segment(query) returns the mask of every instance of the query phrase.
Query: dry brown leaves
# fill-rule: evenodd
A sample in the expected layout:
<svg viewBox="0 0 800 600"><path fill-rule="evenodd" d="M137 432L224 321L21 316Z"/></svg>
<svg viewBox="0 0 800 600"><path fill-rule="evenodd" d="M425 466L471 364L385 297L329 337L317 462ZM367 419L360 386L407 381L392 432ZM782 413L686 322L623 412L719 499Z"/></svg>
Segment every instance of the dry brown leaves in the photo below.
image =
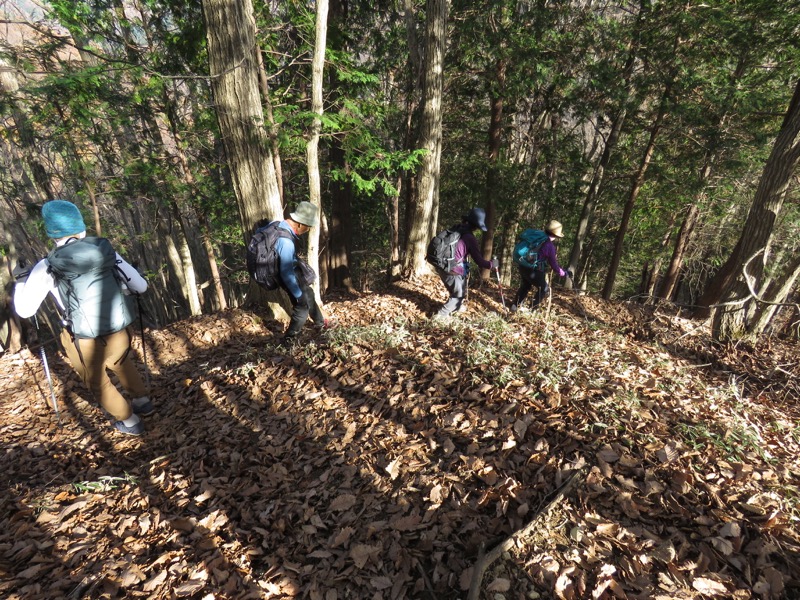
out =
<svg viewBox="0 0 800 600"><path fill-rule="evenodd" d="M484 574L482 598L792 598L800 594L800 542L797 531L800 422L791 378L797 375L797 348L773 341L769 347L713 349L698 325L654 310L646 312L567 294L556 295L549 323L540 316L522 316L500 326L480 319L485 310L501 312L495 287L472 291L466 327L432 325L423 318L444 298L438 280L428 280L358 297L329 297L327 307L342 327L337 335L306 336L304 344L288 352L274 348L281 326L254 312L238 310L186 320L146 335L157 414L146 419L147 434L134 439L113 432L60 355L47 348L64 426L56 423L39 357L26 352L2 358L2 537L0 541L0 596L7 598L385 598L464 598L481 545L491 548L539 518L530 535ZM553 510L542 512L561 483L578 468L587 473Z"/></svg>

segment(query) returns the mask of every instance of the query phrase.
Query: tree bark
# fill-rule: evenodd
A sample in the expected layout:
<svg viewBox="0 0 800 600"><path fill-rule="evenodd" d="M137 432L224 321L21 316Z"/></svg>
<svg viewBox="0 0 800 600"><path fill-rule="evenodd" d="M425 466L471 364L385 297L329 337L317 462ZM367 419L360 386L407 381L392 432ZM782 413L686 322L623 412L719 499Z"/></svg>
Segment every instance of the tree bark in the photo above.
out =
<svg viewBox="0 0 800 600"><path fill-rule="evenodd" d="M668 83L663 93L656 118L651 130L647 146L629 193L624 209L620 225L615 240L614 249L602 294L603 299L609 300L613 291L615 280L622 254L624 238L627 232L629 221L637 198L645 179L646 172L650 164L655 147L655 142L662 127L666 111L666 106L671 87Z"/></svg>
<svg viewBox="0 0 800 600"><path fill-rule="evenodd" d="M679 273L691 235L697 222L699 211L697 203L693 203L689 208L678 232L669 266L662 281L659 291L659 297L669 300L673 295L678 278Z"/></svg>
<svg viewBox="0 0 800 600"><path fill-rule="evenodd" d="M310 202L317 206L322 217L322 207L318 149L321 129L321 118L323 114L323 105L322 92L327 30L328 0L316 0L316 9L315 43L312 64L312 87L311 112L315 115L311 123L307 148L307 164ZM313 227L308 233L308 264L316 273L320 273L319 251L320 227ZM321 304L320 283L319 277L313 286L317 302Z"/></svg>
<svg viewBox="0 0 800 600"><path fill-rule="evenodd" d="M753 318L756 306L741 270L749 262L749 273L756 292L760 291L764 270L769 259L773 230L793 176L800 161L800 80L798 80L787 112L761 176L751 208L738 242L731 255L715 277L699 301L701 305L708 306L721 300L724 304L715 311L712 323L712 336L719 341L729 341L745 337L752 337L761 332L755 328L759 320ZM759 254L758 259L750 260Z"/></svg>
<svg viewBox="0 0 800 600"><path fill-rule="evenodd" d="M330 182L331 211L330 232L328 239L328 285L333 288L344 288L351 292L355 292L350 266L353 235L351 207L353 194L353 186L350 177L350 166L340 136L333 136L330 140L330 159L332 166L345 174L344 178L338 178ZM346 30L348 9L347 0L333 0L330 8L329 47L334 51L347 51L346 36L342 32ZM333 103L338 104L340 99L347 94L338 78L335 70L331 70L329 78L330 84L330 94Z"/></svg>
<svg viewBox="0 0 800 600"><path fill-rule="evenodd" d="M203 0L203 13L206 24L210 73L217 115L236 196L245 244L249 239L255 225L261 218L282 219L279 188L264 123L258 86L258 61L255 55L255 27L252 0Z"/></svg>
<svg viewBox="0 0 800 600"><path fill-rule="evenodd" d="M444 61L446 46L446 30L448 15L448 0L427 0L426 5L427 24L426 29L426 50L423 89L423 101L419 142L418 147L427 151L422 158L417 178L417 187L412 201L403 267L403 276L408 278L422 274L428 269L425 257L431 231L436 229L438 215L433 211L438 204L437 199L442 139L442 110L444 79Z"/></svg>
<svg viewBox="0 0 800 600"><path fill-rule="evenodd" d="M493 253L497 217L496 213L499 176L499 158L502 139L504 100L503 92L506 74L506 62L503 58L496 62L495 69L495 79L492 83L490 99L490 121L488 135L488 160L486 181L485 200L487 232L482 236L482 253L485 258L490 259ZM491 274L489 269L481 269L481 278L485 280L489 278Z"/></svg>
<svg viewBox="0 0 800 600"><path fill-rule="evenodd" d="M792 290L800 277L800 248L795 248L791 254L794 258L783 270L781 279L771 281L763 295L763 299L771 303L759 306L758 310L751 327L753 331L760 334L766 330L773 318L777 313L781 304L786 302Z"/></svg>

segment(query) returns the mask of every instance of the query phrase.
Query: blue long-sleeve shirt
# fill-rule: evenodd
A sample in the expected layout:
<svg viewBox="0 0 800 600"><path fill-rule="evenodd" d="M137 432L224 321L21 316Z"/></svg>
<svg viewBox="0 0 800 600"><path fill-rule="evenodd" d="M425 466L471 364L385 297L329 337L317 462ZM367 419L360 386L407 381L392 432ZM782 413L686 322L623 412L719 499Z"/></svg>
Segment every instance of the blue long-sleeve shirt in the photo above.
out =
<svg viewBox="0 0 800 600"><path fill-rule="evenodd" d="M281 279L289 292L296 299L300 299L302 295L302 290L297 279L295 268L298 260L296 248L296 243L299 239L285 219L277 227L289 231L291 235L291 239L283 237L279 237L275 245L275 249L279 257L280 275Z"/></svg>

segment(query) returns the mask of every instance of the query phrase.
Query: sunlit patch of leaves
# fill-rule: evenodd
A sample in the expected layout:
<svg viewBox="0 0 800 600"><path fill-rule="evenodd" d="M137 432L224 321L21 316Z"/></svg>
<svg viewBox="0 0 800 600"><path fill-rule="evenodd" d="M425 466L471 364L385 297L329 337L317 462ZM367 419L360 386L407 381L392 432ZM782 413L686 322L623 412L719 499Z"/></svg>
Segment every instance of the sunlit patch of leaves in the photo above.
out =
<svg viewBox="0 0 800 600"><path fill-rule="evenodd" d="M406 321L402 319L363 326L341 327L332 330L327 333L327 337L330 347L343 359L348 357L348 348L354 345L364 345L373 348L383 349L396 348L408 340L411 334Z"/></svg>
<svg viewBox="0 0 800 600"><path fill-rule="evenodd" d="M136 485L138 482L137 478L127 473L123 477L107 476L100 476L97 481L91 481L75 482L72 485L76 492L81 493L89 492L96 493L104 492L117 489L123 485Z"/></svg>
<svg viewBox="0 0 800 600"><path fill-rule="evenodd" d="M624 390L619 393L594 399L592 403L592 408L598 419L586 428L595 431L614 430L620 432L625 432L629 435L633 433L629 425L635 414L642 404L642 400L634 390Z"/></svg>
<svg viewBox="0 0 800 600"><path fill-rule="evenodd" d="M722 433L713 430L704 424L693 424L681 423L676 426L676 430L686 444L698 451L706 451L709 446L716 449L724 459L731 461L740 461L753 454L768 462L773 460L763 448L760 436L749 427L739 424L729 427Z"/></svg>

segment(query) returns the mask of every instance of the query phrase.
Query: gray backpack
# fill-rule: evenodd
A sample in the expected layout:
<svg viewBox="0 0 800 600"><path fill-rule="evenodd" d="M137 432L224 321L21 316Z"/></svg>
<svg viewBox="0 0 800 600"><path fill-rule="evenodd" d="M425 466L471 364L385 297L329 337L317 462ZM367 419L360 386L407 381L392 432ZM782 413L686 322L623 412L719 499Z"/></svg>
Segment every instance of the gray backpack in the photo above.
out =
<svg viewBox="0 0 800 600"><path fill-rule="evenodd" d="M133 298L123 293L121 283L124 277L116 262L116 253L106 238L88 237L72 241L51 251L47 258L49 265L48 272L54 277L65 308L65 324L76 338L94 338L123 330L135 320L135 303Z"/></svg>

